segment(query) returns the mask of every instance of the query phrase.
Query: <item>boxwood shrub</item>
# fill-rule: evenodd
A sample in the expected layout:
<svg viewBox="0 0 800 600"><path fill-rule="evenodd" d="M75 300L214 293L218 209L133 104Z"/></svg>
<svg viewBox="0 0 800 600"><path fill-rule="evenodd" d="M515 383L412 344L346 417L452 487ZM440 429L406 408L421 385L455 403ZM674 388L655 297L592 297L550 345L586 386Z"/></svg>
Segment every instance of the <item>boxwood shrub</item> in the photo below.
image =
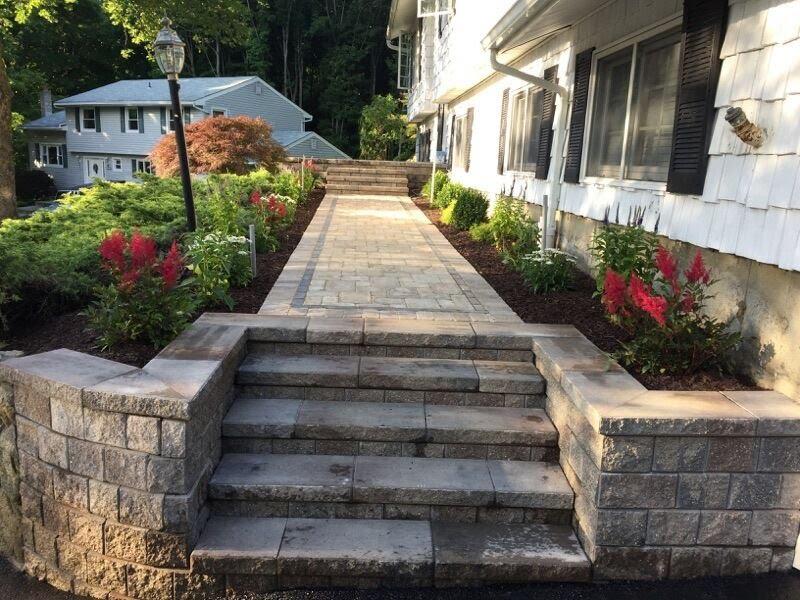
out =
<svg viewBox="0 0 800 600"><path fill-rule="evenodd" d="M467 230L471 227L485 221L488 208L488 202L484 194L478 190L450 182L444 186L441 193L441 197L449 201L441 216L442 222L462 230Z"/></svg>

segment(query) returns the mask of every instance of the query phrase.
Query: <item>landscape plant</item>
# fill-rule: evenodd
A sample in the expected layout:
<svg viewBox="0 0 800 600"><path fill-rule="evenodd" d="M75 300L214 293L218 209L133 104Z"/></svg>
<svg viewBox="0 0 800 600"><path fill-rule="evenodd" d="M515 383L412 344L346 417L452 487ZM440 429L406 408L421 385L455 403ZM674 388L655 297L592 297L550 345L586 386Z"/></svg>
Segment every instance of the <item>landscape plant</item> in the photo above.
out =
<svg viewBox="0 0 800 600"><path fill-rule="evenodd" d="M484 194L478 190L450 182L443 187L441 195L449 200L447 207L442 211L441 218L442 222L462 230L468 230L473 226L486 220L486 215L488 208L488 202Z"/></svg>
<svg viewBox="0 0 800 600"><path fill-rule="evenodd" d="M477 241L491 242L501 254L506 263L516 266L522 257L531 254L539 249L540 243L540 232L538 226L529 215L523 202L507 196L500 196L495 203L491 216L487 222L473 226L470 230L471 236Z"/></svg>
<svg viewBox="0 0 800 600"><path fill-rule="evenodd" d="M101 346L105 349L124 341L143 341L159 348L171 340L185 328L196 307L191 288L191 280L181 281L185 263L175 240L164 256L159 256L156 240L137 231L128 238L122 231L117 230L108 235L98 247L102 267L112 281L97 290L97 299L86 311L91 327L98 333Z"/></svg>
<svg viewBox="0 0 800 600"><path fill-rule="evenodd" d="M590 247L590 251L596 263L597 275L596 279L598 294L602 293L604 286L606 271L611 270L621 275L627 282L634 273L641 279L646 282L650 283L657 272L653 258L658 247L658 242L656 236L639 226L626 227L607 224L594 234Z"/></svg>
<svg viewBox="0 0 800 600"><path fill-rule="evenodd" d="M245 174L256 168L262 168L271 171L277 171L280 162L285 159L285 152L282 146L273 139L271 126L261 119L244 116L207 118L187 125L185 129L186 146L191 172L200 174L219 173ZM179 164L174 133L161 137L151 152L150 158L156 173L161 177L175 177L179 172Z"/></svg>
<svg viewBox="0 0 800 600"><path fill-rule="evenodd" d="M430 201L431 201L431 186L433 181L433 188L434 194L433 196L434 202L440 194L443 187L450 182L449 176L447 172L442 170L437 170L433 176L425 183L422 189L422 195ZM448 205L439 205L438 203L432 205L436 207L443 208Z"/></svg>
<svg viewBox="0 0 800 600"><path fill-rule="evenodd" d="M200 302L205 306L225 305L229 309L233 309L234 301L229 292L232 285L239 287L246 285L252 278L248 247L249 243L246 237L213 232L197 234L188 245L187 251L188 258L187 267L193 276L195 290Z"/></svg>
<svg viewBox="0 0 800 600"><path fill-rule="evenodd" d="M623 344L616 357L627 365L637 367L644 373L667 374L692 374L704 369L724 369L726 356L738 346L740 334L728 330L727 326L705 314L704 308L710 297L709 288L715 283L699 250L687 269L681 271L675 256L659 245L655 254L655 272L650 283L634 272L628 277L612 268L605 271L602 302L610 319L625 329L631 335L631 341Z"/></svg>
<svg viewBox="0 0 800 600"><path fill-rule="evenodd" d="M572 287L575 267L575 260L568 253L555 249L546 249L521 256L514 264L533 293L545 293L565 290Z"/></svg>

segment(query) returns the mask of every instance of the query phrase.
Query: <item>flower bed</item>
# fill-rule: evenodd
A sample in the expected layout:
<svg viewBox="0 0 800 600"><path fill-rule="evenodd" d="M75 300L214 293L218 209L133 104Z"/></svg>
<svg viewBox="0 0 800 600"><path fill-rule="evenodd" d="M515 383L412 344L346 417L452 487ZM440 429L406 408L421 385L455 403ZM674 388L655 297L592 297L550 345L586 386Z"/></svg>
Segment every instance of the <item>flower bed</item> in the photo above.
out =
<svg viewBox="0 0 800 600"><path fill-rule="evenodd" d="M215 310L256 312L319 206L325 190L304 190L305 202L288 201L290 194L300 199L301 191L295 174L265 175L257 172L244 177L225 176L194 183L201 232L192 237L181 233L182 202L179 183L172 180L148 180L144 185L104 184L72 199L55 214L37 216L27 221L6 222L0 230L0 255L7 256L11 239L21 239L5 269L14 269L15 287L6 294L17 298L5 305L9 328L0 335L0 346L34 353L65 347L140 366L152 358L163 344L117 339L104 349L100 332L91 329L85 307L105 285L112 286L116 295L126 285L121 278L133 277L137 284L151 279L167 292L174 286L163 286L161 261L175 239L180 240L183 264L215 264L226 244L210 244L206 238L240 240L248 222L256 222L258 233L257 277L250 280L249 257L243 256L247 278L232 278L221 288L215 288L213 280L203 288L212 295L224 289L220 297L197 299L194 313ZM106 246L103 258L97 250L101 239L114 231L129 242L132 232L160 248L144 269L122 265L117 277L113 274L118 257ZM264 197L264 210L277 212L277 220L249 199L252 190L259 189ZM18 269L27 251L36 253L29 273ZM62 257L55 261L53 247L70 235ZM43 241L32 250L30 240L38 236ZM131 247L123 248L124 256L134 259ZM234 249L239 255L247 249L244 242ZM211 186L220 180L226 184L222 189ZM186 272L192 280L200 279L195 272ZM197 244L205 246L201 260ZM225 229L225 223L233 223L229 231Z"/></svg>
<svg viewBox="0 0 800 600"><path fill-rule="evenodd" d="M448 240L473 266L487 281L503 299L526 323L572 324L604 352L613 353L620 350L632 338L625 330L609 321L599 297L595 297L596 284L594 279L575 268L571 289L537 294L532 293L522 274L505 263L493 244L483 241L475 241L468 231L461 231L440 222L440 210L430 206L424 198L414 198L415 203L439 229ZM636 369L628 369L648 389L673 390L737 390L758 389L752 382L743 377L731 375L721 375L715 371L704 371L688 376L643 373Z"/></svg>

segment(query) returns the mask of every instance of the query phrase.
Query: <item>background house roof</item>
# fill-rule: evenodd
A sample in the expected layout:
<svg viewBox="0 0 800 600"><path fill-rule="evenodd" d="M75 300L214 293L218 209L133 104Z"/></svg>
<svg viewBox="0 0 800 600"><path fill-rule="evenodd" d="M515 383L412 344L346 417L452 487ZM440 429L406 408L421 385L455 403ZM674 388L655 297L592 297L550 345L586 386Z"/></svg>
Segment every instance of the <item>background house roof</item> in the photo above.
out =
<svg viewBox="0 0 800 600"><path fill-rule="evenodd" d="M59 107L99 104L100 105L120 105L169 104L170 98L167 79L123 80L59 100L54 104ZM186 103L196 102L211 95L231 90L238 86L259 78L252 76L240 77L206 77L180 79L180 92L182 101Z"/></svg>
<svg viewBox="0 0 800 600"><path fill-rule="evenodd" d="M339 153L344 157L349 158L347 154L329 141L313 131L296 131L281 130L272 132L272 138L286 149L288 150L302 141L309 138L315 138Z"/></svg>
<svg viewBox="0 0 800 600"><path fill-rule="evenodd" d="M48 115L32 120L23 125L23 129L60 129L66 126L66 111L58 111Z"/></svg>

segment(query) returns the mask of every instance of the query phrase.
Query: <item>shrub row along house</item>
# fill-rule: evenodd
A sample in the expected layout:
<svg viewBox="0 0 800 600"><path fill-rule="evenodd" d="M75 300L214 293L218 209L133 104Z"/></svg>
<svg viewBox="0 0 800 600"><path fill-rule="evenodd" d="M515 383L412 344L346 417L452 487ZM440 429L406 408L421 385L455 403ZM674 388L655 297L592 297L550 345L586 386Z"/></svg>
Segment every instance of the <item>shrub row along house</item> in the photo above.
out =
<svg viewBox="0 0 800 600"><path fill-rule="evenodd" d="M712 308L717 318L737 320L746 342L742 359L759 383L796 395L800 389L800 364L796 359L800 328L796 317L800 308L800 177L800 3L796 0L550 0L499 0L491 2L393 0L387 36L400 52L399 85L409 91L408 117L419 126L417 158L449 163L452 178L494 196L503 193L526 199L536 216L547 198L552 224L558 223L557 245L589 263L588 247L594 230L605 221L656 231L687 257L700 248L721 279Z"/></svg>
<svg viewBox="0 0 800 600"><path fill-rule="evenodd" d="M31 168L42 169L52 176L58 189L70 189L91 183L94 178L116 181L132 180L137 172L151 172L148 154L160 138L174 129L168 86L165 79L121 81L57 101L55 106L64 110L53 113L48 91L42 95L42 117L25 124ZM316 133L304 129L313 117L258 77L190 78L180 80L185 124L209 117L244 115L263 119L272 126L274 139L283 146L289 156L304 156L320 158L347 158L346 154Z"/></svg>

